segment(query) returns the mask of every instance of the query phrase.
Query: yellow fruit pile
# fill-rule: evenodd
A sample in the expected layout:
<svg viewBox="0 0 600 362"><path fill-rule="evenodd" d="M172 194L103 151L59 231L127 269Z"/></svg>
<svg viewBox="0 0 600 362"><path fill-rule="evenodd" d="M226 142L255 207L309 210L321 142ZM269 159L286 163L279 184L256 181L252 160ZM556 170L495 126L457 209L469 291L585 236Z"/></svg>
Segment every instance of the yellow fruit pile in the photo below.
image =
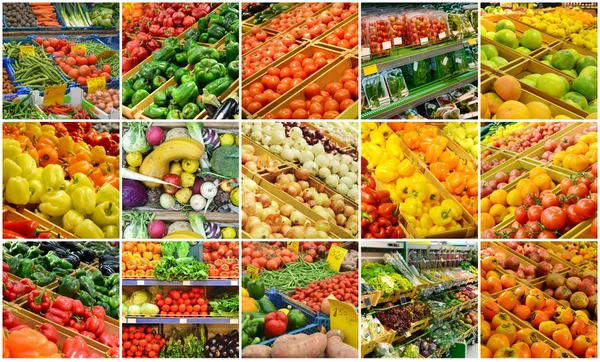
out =
<svg viewBox="0 0 600 362"><path fill-rule="evenodd" d="M575 34L571 34L570 38L572 43L576 45L584 47L597 53L598 34L597 27L592 29L585 29Z"/></svg>
<svg viewBox="0 0 600 362"><path fill-rule="evenodd" d="M554 165L559 166L578 172L584 170L597 161L598 146L597 139L597 132L590 132L580 137L575 145L570 146L564 151L557 152L552 159Z"/></svg>

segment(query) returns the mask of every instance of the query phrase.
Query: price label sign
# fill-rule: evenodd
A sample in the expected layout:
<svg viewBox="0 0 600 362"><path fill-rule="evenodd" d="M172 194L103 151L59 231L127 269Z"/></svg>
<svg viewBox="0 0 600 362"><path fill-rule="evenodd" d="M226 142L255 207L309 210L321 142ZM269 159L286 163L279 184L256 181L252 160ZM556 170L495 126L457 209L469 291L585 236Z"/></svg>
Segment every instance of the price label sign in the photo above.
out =
<svg viewBox="0 0 600 362"><path fill-rule="evenodd" d="M66 90L67 85L65 84L55 86L47 87L44 92L43 106L55 106L56 104L60 105L64 105L64 97Z"/></svg>
<svg viewBox="0 0 600 362"><path fill-rule="evenodd" d="M288 241L287 244L287 248L297 253L299 252L299 242L295 241Z"/></svg>
<svg viewBox="0 0 600 362"><path fill-rule="evenodd" d="M358 349L358 315L356 310L353 305L333 299L330 302L331 310L330 308L331 329L339 329L343 331L345 336L344 342Z"/></svg>
<svg viewBox="0 0 600 362"><path fill-rule="evenodd" d="M475 45L477 44L477 40L476 38L472 38L468 40L469 45Z"/></svg>
<svg viewBox="0 0 600 362"><path fill-rule="evenodd" d="M71 47L71 50L74 52L76 52L80 50L83 50L83 56L87 55L86 54L86 45L84 44L78 44L80 45L75 45Z"/></svg>
<svg viewBox="0 0 600 362"><path fill-rule="evenodd" d="M348 251L349 250L347 250L336 245L335 245L330 248L327 260L331 269L337 272L339 272L342 263L344 258Z"/></svg>
<svg viewBox="0 0 600 362"><path fill-rule="evenodd" d="M371 307L372 305L371 297L368 295L364 296L363 295L362 301L363 307L366 308Z"/></svg>
<svg viewBox="0 0 600 362"><path fill-rule="evenodd" d="M20 53L22 58L24 58L25 55L30 55L34 56L36 55L34 46L30 45L26 45L28 46L21 46L20 49Z"/></svg>
<svg viewBox="0 0 600 362"><path fill-rule="evenodd" d="M106 78L103 76L99 76L95 78L87 78L88 93L93 93L97 91L102 91L106 89Z"/></svg>
<svg viewBox="0 0 600 362"><path fill-rule="evenodd" d="M374 65L370 65L363 68L363 72L365 76L368 76L374 74L378 72L378 69L376 64L372 64Z"/></svg>
<svg viewBox="0 0 600 362"><path fill-rule="evenodd" d="M259 279L258 276L258 268L250 264L248 264L247 267L247 273L250 280L254 280L255 281Z"/></svg>

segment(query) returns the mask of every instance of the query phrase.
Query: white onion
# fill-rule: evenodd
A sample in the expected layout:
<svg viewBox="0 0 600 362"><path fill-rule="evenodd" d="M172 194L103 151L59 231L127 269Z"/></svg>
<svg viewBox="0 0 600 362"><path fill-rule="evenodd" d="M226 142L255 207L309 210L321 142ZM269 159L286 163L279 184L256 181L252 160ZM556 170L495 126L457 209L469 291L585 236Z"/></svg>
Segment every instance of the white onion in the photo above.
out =
<svg viewBox="0 0 600 362"><path fill-rule="evenodd" d="M336 188L336 191L341 194L344 195L346 195L347 194L349 190L348 186L344 183L340 183Z"/></svg>
<svg viewBox="0 0 600 362"><path fill-rule="evenodd" d="M341 176L345 176L349 171L348 166L346 164L342 164L340 167L340 168L337 173Z"/></svg>
<svg viewBox="0 0 600 362"><path fill-rule="evenodd" d="M353 183L350 178L347 175L340 178L340 184L345 184L348 188L349 190L352 187Z"/></svg>
<svg viewBox="0 0 600 362"><path fill-rule="evenodd" d="M309 174L313 176L316 175L319 170L319 168L315 162L311 161L307 162L305 162L302 167L309 171Z"/></svg>
<svg viewBox="0 0 600 362"><path fill-rule="evenodd" d="M302 130L298 127L294 127L290 129L289 134L290 137L295 140L298 139L302 138L303 136Z"/></svg>
<svg viewBox="0 0 600 362"><path fill-rule="evenodd" d="M348 165L352 162L352 158L348 155L342 155L341 158L341 162L344 164Z"/></svg>
<svg viewBox="0 0 600 362"><path fill-rule="evenodd" d="M332 160L329 165L329 168L333 174L338 174L341 168L341 167L340 163L336 160Z"/></svg>
<svg viewBox="0 0 600 362"><path fill-rule="evenodd" d="M312 152L308 150L303 150L305 151L302 151L299 158L299 162L303 164L306 162L315 160L314 159L314 156Z"/></svg>
<svg viewBox="0 0 600 362"><path fill-rule="evenodd" d="M268 136L272 135L273 131L273 127L270 125L264 125L262 129L263 134L267 135Z"/></svg>
<svg viewBox="0 0 600 362"><path fill-rule="evenodd" d="M357 200L358 196L358 189L354 189L354 188L350 190L349 190L347 194L348 197L352 200Z"/></svg>
<svg viewBox="0 0 600 362"><path fill-rule="evenodd" d="M313 154L318 155L325 154L324 146L322 144L318 143L312 146L312 150Z"/></svg>
<svg viewBox="0 0 600 362"><path fill-rule="evenodd" d="M271 136L265 135L264 136L262 140L262 144L266 146L269 146L271 142L272 138Z"/></svg>
<svg viewBox="0 0 600 362"><path fill-rule="evenodd" d="M281 144L284 142L285 136L285 132L282 130L277 130L272 133L272 139L271 143L274 144Z"/></svg>
<svg viewBox="0 0 600 362"><path fill-rule="evenodd" d="M257 185L256 182L250 179L244 178L244 180L242 182L242 188L248 190L249 192L253 192L257 189Z"/></svg>
<svg viewBox="0 0 600 362"><path fill-rule="evenodd" d="M350 171L354 173L357 173L358 171L358 163L355 161L353 161L350 165Z"/></svg>
<svg viewBox="0 0 600 362"><path fill-rule="evenodd" d="M272 153L279 155L282 151L283 149L281 145L271 145L269 148Z"/></svg>
<svg viewBox="0 0 600 362"><path fill-rule="evenodd" d="M263 135L261 131L252 131L251 135L250 136L253 140L258 141L262 141Z"/></svg>
<svg viewBox="0 0 600 362"><path fill-rule="evenodd" d="M339 181L339 176L333 174L326 178L326 184L330 187L335 189L338 185Z"/></svg>
<svg viewBox="0 0 600 362"><path fill-rule="evenodd" d="M329 168L328 168L323 167L319 169L319 177L323 179L324 179L328 178L331 174L331 172Z"/></svg>
<svg viewBox="0 0 600 362"><path fill-rule="evenodd" d="M351 183L347 186L351 187L352 185L357 183L357 175L355 173L349 172L343 176L349 178Z"/></svg>
<svg viewBox="0 0 600 362"><path fill-rule="evenodd" d="M321 168L330 166L329 165L329 161L325 155L321 154L315 157L315 160L316 164Z"/></svg>
<svg viewBox="0 0 600 362"><path fill-rule="evenodd" d="M305 139L304 138L300 138L300 139L295 140L294 145L293 147L300 151L302 151L306 149L308 145Z"/></svg>
<svg viewBox="0 0 600 362"><path fill-rule="evenodd" d="M274 123L273 124L273 129L276 130L284 130L284 127L282 123L278 122Z"/></svg>
<svg viewBox="0 0 600 362"><path fill-rule="evenodd" d="M285 160L290 162L294 161L294 152L292 149L288 148L284 148L281 153L281 157Z"/></svg>
<svg viewBox="0 0 600 362"><path fill-rule="evenodd" d="M301 154L299 150L295 148L292 148L292 149L294 153L294 160L299 159Z"/></svg>

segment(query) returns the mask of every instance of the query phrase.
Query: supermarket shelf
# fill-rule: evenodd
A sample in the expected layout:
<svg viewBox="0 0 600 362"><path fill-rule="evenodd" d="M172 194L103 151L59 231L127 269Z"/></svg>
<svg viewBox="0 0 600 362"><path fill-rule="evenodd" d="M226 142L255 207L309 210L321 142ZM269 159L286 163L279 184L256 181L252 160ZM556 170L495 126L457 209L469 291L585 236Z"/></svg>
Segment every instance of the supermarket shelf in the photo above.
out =
<svg viewBox="0 0 600 362"><path fill-rule="evenodd" d="M221 286L225 287L230 286L239 286L239 280L210 280L188 281L162 281L154 279L122 279L121 285L126 286L216 286L214 287Z"/></svg>
<svg viewBox="0 0 600 362"><path fill-rule="evenodd" d="M371 111L365 112L361 115L361 119L384 119L389 118L410 108L415 107L439 96L447 93L457 88L478 80L478 71L475 69L455 77L430 83L416 90L414 90L405 98L399 101L391 103L388 105Z"/></svg>
<svg viewBox="0 0 600 362"><path fill-rule="evenodd" d="M239 324L239 318L229 318L207 317L172 318L168 317L135 317L137 318L129 317L125 317L123 323L126 324L205 324L218 325Z"/></svg>
<svg viewBox="0 0 600 362"><path fill-rule="evenodd" d="M430 58L439 55L445 54L449 52L459 50L470 45L476 45L478 41L477 37L450 42L446 42L429 46L426 48L413 48L401 49L393 55L387 57L379 58L369 61L361 63L362 75L365 76L365 67L374 66L376 67L369 70L367 75L395 68L421 60Z"/></svg>

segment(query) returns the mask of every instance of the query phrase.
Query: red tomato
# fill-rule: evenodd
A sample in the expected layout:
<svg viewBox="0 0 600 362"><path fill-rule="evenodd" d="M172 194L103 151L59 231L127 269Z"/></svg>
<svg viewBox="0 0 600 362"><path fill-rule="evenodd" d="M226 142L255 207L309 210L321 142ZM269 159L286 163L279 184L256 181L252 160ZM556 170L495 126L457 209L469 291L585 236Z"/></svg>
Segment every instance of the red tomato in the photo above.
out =
<svg viewBox="0 0 600 362"><path fill-rule="evenodd" d="M565 211L559 207L553 206L546 209L541 213L540 220L543 225L549 230L553 231L563 229L567 224L567 216Z"/></svg>

